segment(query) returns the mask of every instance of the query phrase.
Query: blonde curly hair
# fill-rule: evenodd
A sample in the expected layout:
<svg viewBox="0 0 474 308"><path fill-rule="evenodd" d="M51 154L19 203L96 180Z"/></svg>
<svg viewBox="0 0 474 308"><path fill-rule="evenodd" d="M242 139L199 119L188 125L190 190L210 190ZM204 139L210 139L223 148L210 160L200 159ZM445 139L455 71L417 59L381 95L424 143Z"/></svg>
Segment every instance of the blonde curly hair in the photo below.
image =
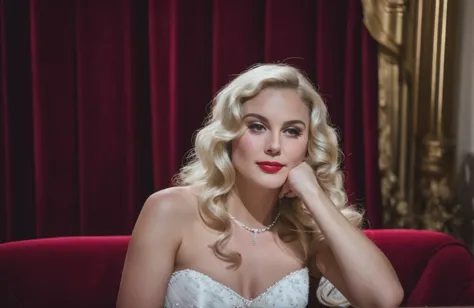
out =
<svg viewBox="0 0 474 308"><path fill-rule="evenodd" d="M343 185L343 175L340 169L340 153L336 131L328 123L327 109L321 97L301 71L287 64L262 64L252 67L236 77L218 92L212 103L212 112L206 120L204 126L196 135L194 148L188 156L189 163L182 167L174 179L175 185L197 185L202 187L199 202L199 213L206 226L222 233L211 247L216 257L229 263L236 269L241 263L241 256L238 252L226 251L225 246L231 236L231 221L226 209L226 201L234 186L235 180L235 170L231 161L229 146L232 140L242 135L245 130L242 120L242 105L248 100L256 96L265 88L274 87L295 89L310 110L310 124L307 161L312 167L322 189L351 224L359 228L362 221L362 213L347 205L347 197ZM320 230L301 200L294 198L292 199L283 199L280 205L280 219L276 227L276 232L283 241L298 241L304 252L304 262L307 262L316 243L324 239Z"/></svg>

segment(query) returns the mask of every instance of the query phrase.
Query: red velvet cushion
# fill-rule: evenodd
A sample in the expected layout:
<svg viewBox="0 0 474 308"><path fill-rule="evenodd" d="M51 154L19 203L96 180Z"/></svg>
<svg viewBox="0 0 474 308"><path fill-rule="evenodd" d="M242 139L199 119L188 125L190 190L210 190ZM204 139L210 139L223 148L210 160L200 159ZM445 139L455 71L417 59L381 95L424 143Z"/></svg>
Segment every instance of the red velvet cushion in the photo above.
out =
<svg viewBox="0 0 474 308"><path fill-rule="evenodd" d="M125 236L105 236L101 237L78 237L42 239L0 244L0 307L36 308L37 307L60 308L91 307L114 307L120 280L121 272L129 238ZM411 306L474 305L474 260L466 247L451 237L437 232L409 230L369 230L365 232L382 250L389 258L398 274L405 291L405 304Z"/></svg>
<svg viewBox="0 0 474 308"><path fill-rule="evenodd" d="M441 233L431 231L409 230L366 230L366 234L386 255L395 269L405 292L404 304L411 307L434 306L474 305L474 260L472 255L466 247L451 236Z"/></svg>
<svg viewBox="0 0 474 308"><path fill-rule="evenodd" d="M0 245L0 307L37 308L43 307L54 308L72 308L115 307L115 303L123 264L129 238L125 236L115 237L78 237L42 239L8 243Z"/></svg>

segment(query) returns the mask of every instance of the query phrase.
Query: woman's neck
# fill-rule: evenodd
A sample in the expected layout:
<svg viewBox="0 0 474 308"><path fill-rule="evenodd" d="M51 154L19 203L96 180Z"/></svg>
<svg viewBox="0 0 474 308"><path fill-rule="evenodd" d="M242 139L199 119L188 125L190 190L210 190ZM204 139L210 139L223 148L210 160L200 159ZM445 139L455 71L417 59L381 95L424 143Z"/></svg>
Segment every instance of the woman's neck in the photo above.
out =
<svg viewBox="0 0 474 308"><path fill-rule="evenodd" d="M230 214L243 223L252 228L263 228L269 225L275 217L275 208L278 201L279 190L270 190L259 187L249 182L237 183L229 197L227 204L227 209Z"/></svg>

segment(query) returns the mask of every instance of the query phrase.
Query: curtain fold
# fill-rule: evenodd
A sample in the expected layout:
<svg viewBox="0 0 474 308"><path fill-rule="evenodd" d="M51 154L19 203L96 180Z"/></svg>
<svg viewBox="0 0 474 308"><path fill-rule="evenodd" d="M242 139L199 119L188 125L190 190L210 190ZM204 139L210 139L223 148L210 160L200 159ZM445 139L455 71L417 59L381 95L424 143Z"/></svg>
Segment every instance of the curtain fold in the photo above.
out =
<svg viewBox="0 0 474 308"><path fill-rule="evenodd" d="M115 1L75 0L0 0L0 242L30 238L73 235L129 234L146 196L170 185L171 178L184 161L184 156L191 148L194 134L208 114L212 96L236 74L256 63L269 62L286 62L303 69L317 86L328 106L332 122L338 128L345 156L343 164L346 175L346 185L351 202L364 205L372 228L382 228L378 167L377 80L377 46L363 26L360 0L246 1L122 0Z"/></svg>

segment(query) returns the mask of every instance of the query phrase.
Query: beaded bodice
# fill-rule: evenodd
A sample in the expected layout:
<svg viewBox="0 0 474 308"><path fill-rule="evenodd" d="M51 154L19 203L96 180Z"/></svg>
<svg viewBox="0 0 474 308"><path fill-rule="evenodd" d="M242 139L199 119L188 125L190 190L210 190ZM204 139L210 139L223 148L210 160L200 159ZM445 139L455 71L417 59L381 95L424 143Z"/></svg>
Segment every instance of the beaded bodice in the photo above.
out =
<svg viewBox="0 0 474 308"><path fill-rule="evenodd" d="M200 308L220 308L231 307L252 308L271 307L292 308L290 307L301 308L306 307L308 303L309 285L309 273L307 268L303 268L289 274L275 283L264 292L253 299L249 299L244 297L230 288L216 281L210 277L197 271L188 269L177 271L173 273L169 281L165 303L165 308L187 307Z"/></svg>

